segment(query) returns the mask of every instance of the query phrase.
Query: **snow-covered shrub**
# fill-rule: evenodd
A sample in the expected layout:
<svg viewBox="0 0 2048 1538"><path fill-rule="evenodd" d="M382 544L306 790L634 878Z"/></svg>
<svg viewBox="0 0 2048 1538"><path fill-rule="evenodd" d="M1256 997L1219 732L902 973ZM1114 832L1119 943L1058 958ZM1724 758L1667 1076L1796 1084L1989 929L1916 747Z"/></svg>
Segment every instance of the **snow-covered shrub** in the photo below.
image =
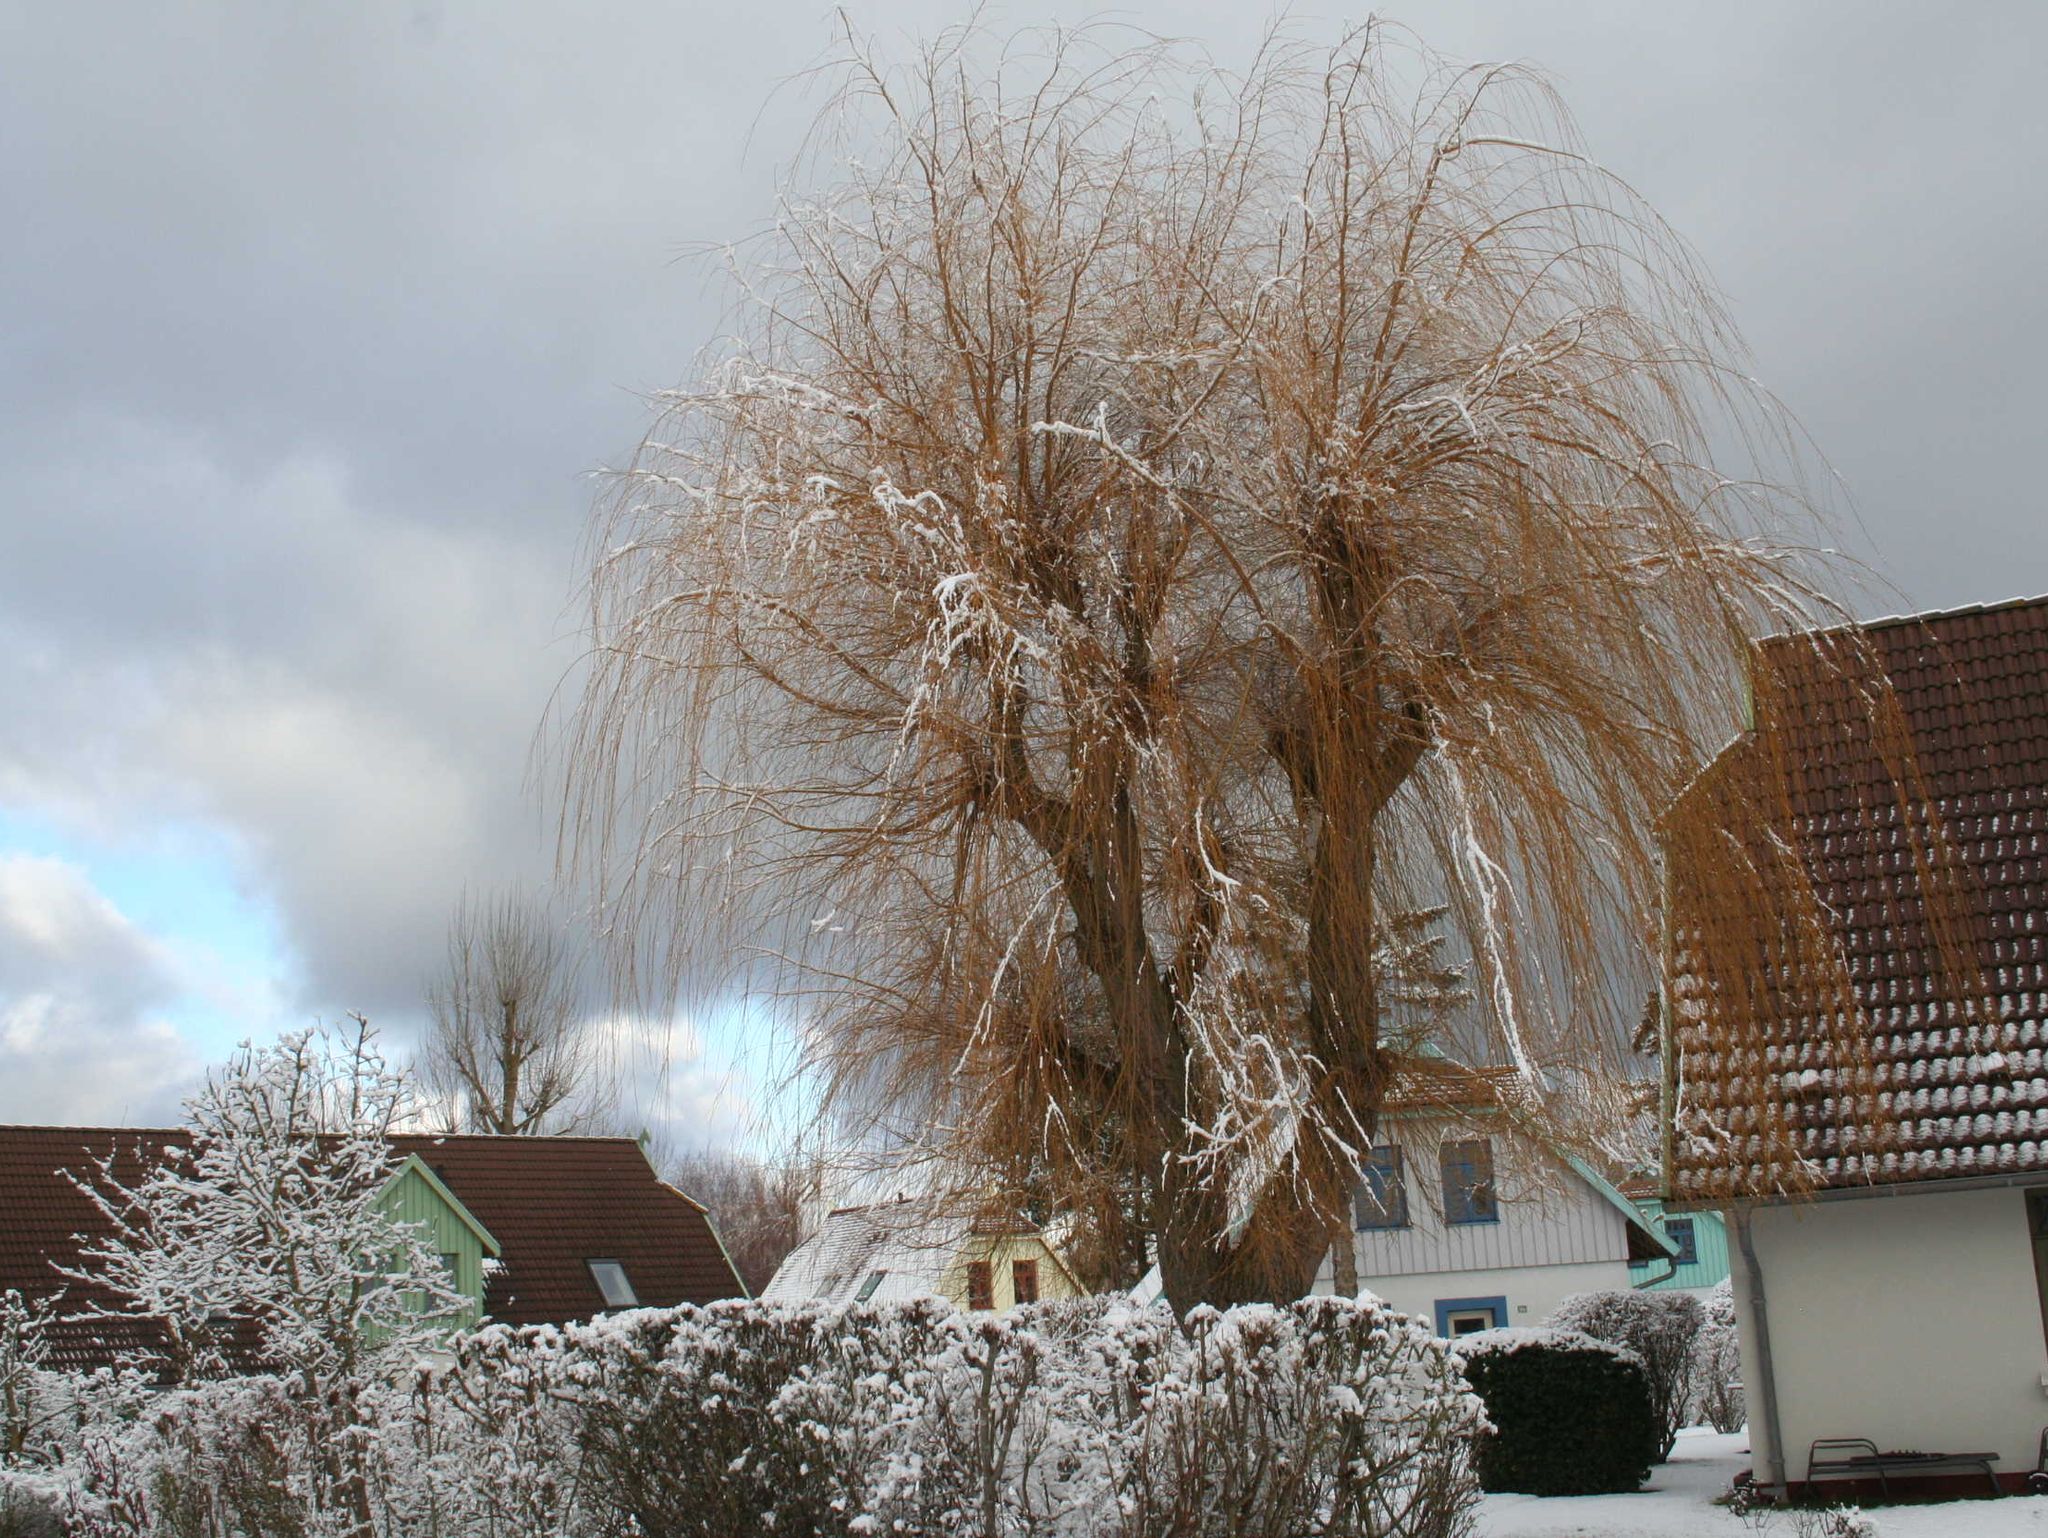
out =
<svg viewBox="0 0 2048 1538"><path fill-rule="evenodd" d="M1468 1529L1477 1492L1470 1460L1471 1441L1486 1426L1482 1412L1441 1339L1370 1299L1311 1298L1286 1307L1248 1305L1224 1312L1197 1308L1142 1407L1137 1457L1122 1485L1119 1535L1218 1538L1310 1532L1368 1538L1394 1534L1449 1538Z"/></svg>
<svg viewBox="0 0 2048 1538"><path fill-rule="evenodd" d="M1739 1431L1746 1422L1747 1409L1740 1383L1741 1368L1738 1331L1730 1281L1725 1279L1715 1287L1704 1304L1704 1319L1695 1350L1693 1419L1725 1434Z"/></svg>
<svg viewBox="0 0 2048 1538"><path fill-rule="evenodd" d="M360 1463L360 1450L334 1444L341 1428L331 1406L309 1405L278 1377L258 1376L159 1393L134 1417L110 1417L86 1428L71 1473L66 1529L75 1538L302 1538L360 1532L360 1491L343 1474Z"/></svg>
<svg viewBox="0 0 2048 1538"><path fill-rule="evenodd" d="M448 1404L494 1452L466 1463L477 1513L463 1532L921 1534L987 1538L1241 1538L1315 1531L1336 1538L1452 1538L1466 1530L1477 1494L1469 1446L1484 1417L1440 1340L1376 1305L1318 1298L1292 1307L1197 1311L1185 1332L1166 1313L1108 1300L1040 1305L997 1316L958 1313L937 1299L879 1308L734 1303L623 1315L559 1331L487 1331L462 1346L445 1382ZM543 1489L532 1476L543 1461L558 1477Z"/></svg>
<svg viewBox="0 0 2048 1538"><path fill-rule="evenodd" d="M1623 1289L1583 1293L1567 1297L1546 1321L1548 1327L1578 1333L1628 1349L1639 1359L1646 1375L1652 1409L1660 1428L1660 1442L1655 1461L1661 1462L1668 1456L1679 1430L1689 1423L1694 1401L1698 1341L1706 1318L1699 1301L1688 1293Z"/></svg>
<svg viewBox="0 0 2048 1538"><path fill-rule="evenodd" d="M389 1507L410 1507L423 1531L459 1538L520 1538L529 1534L568 1534L582 1531L584 1456L581 1439L588 1374L582 1373L583 1357L566 1349L563 1332L553 1326L519 1330L496 1325L457 1340L450 1364L421 1369L415 1376L401 1445L389 1444L396 1474L382 1500Z"/></svg>
<svg viewBox="0 0 2048 1538"><path fill-rule="evenodd" d="M62 1459L67 1433L75 1427L80 1389L90 1385L49 1365L48 1308L27 1303L17 1291L0 1292L0 1538L58 1538L68 1483L56 1467Z"/></svg>
<svg viewBox="0 0 2048 1538"><path fill-rule="evenodd" d="M1638 1489L1656 1456L1661 1435L1642 1364L1628 1349L1570 1332L1546 1328L1493 1330L1462 1337L1454 1346L1468 1380L1484 1401L1492 1432L1480 1440L1476 1462L1479 1480L1486 1490L1551 1495L1610 1493Z"/></svg>
<svg viewBox="0 0 2048 1538"><path fill-rule="evenodd" d="M1821 1508L1794 1508L1791 1513L1795 1538L1878 1538L1880 1530L1876 1521L1851 1504Z"/></svg>
<svg viewBox="0 0 2048 1538"><path fill-rule="evenodd" d="M306 1029L261 1048L246 1045L185 1104L189 1145L172 1147L131 1181L117 1176L112 1152L88 1180L72 1176L98 1209L106 1235L85 1246L72 1276L109 1288L117 1301L87 1309L124 1322L145 1321L162 1335L162 1358L149 1362L171 1380L185 1383L258 1367L294 1377L309 1396L343 1398L352 1385L436 1346L465 1315L467 1300L447 1281L432 1234L391 1214L383 1197L396 1162L388 1139L414 1110L410 1078L385 1064L366 1021L350 1033Z"/></svg>
<svg viewBox="0 0 2048 1538"><path fill-rule="evenodd" d="M628 1312L562 1328L484 1329L456 1342L450 1358L361 1384L350 1405L327 1404L283 1377L230 1378L104 1401L47 1471L49 1495L81 1538L609 1538L767 1533L852 1538L898 1533L965 1538L1460 1538L1478 1497L1470 1453L1485 1416L1442 1341L1373 1302L1315 1298L1293 1306L1196 1311L1183 1330L1166 1312L1108 1299L1038 1305L1000 1316L961 1313L937 1299L880 1307L744 1302Z"/></svg>
<svg viewBox="0 0 2048 1538"><path fill-rule="evenodd" d="M885 1307L727 1303L614 1316L562 1332L579 1409L578 1441L586 1461L584 1493L597 1514L646 1532L707 1537L756 1530L818 1534L946 1530L925 1522L934 1484L944 1485L953 1470L934 1465L926 1426L933 1362L965 1326L946 1303L935 1299Z"/></svg>

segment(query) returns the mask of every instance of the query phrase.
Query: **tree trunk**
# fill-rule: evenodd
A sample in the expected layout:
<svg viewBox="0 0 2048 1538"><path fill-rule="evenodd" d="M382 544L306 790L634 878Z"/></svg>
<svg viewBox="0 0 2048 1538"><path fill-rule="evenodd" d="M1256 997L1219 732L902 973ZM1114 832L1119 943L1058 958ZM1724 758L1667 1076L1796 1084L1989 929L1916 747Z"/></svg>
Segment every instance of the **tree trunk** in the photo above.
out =
<svg viewBox="0 0 2048 1538"><path fill-rule="evenodd" d="M1332 1223L1329 1232L1333 1270L1333 1291L1339 1296L1355 1299L1360 1289L1354 1233L1347 1214L1340 1214L1339 1220Z"/></svg>
<svg viewBox="0 0 2048 1538"><path fill-rule="evenodd" d="M503 1029L501 1039L500 1084L501 1097L496 1132L509 1135L519 1131L517 1108L521 1062L521 1054L517 1034L517 1000L503 1002Z"/></svg>

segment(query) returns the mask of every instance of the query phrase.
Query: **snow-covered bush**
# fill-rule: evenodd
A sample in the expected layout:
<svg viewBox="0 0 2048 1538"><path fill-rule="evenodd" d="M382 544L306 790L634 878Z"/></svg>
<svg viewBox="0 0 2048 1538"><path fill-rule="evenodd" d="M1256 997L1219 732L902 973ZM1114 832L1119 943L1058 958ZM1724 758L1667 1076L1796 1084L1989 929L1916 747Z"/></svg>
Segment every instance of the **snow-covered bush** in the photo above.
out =
<svg viewBox="0 0 2048 1538"><path fill-rule="evenodd" d="M1639 1359L1646 1375L1653 1413L1660 1427L1660 1442L1655 1461L1662 1462L1669 1454L1679 1430L1689 1423L1694 1402L1697 1347L1706 1316L1698 1300L1688 1293L1623 1289L1583 1293L1567 1297L1546 1321L1548 1327L1574 1332L1626 1348Z"/></svg>
<svg viewBox="0 0 2048 1538"><path fill-rule="evenodd" d="M943 1301L926 1300L888 1308L733 1303L627 1315L569 1328L563 1335L580 1404L580 1441L587 1463L586 1495L595 1512L639 1531L705 1536L764 1529L811 1534L944 1530L926 1509L952 1471L935 1459L929 1421L934 1360L956 1339L960 1324Z"/></svg>
<svg viewBox="0 0 2048 1538"><path fill-rule="evenodd" d="M935 1300L882 1308L732 1303L634 1316L563 1334L583 1394L582 1477L592 1505L651 1531L714 1534L760 1525L809 1533L908 1532L1089 1538L1196 1538L1294 1533L1451 1535L1461 1531L1475 1492L1466 1445L1481 1415L1443 1347L1428 1332L1372 1306L1322 1298L1284 1309L1198 1310L1183 1333L1166 1314L1103 1301L1043 1305L999 1317L961 1314Z"/></svg>
<svg viewBox="0 0 2048 1538"><path fill-rule="evenodd" d="M1167 1313L1100 1299L989 1315L959 1313L939 1299L879 1307L744 1302L628 1312L562 1328L484 1329L456 1343L450 1360L362 1384L346 1409L306 1399L283 1377L230 1378L152 1394L83 1424L45 1484L80 1538L497 1538L774 1533L830 1538L903 1533L953 1538L1456 1538L1468 1531L1477 1494L1470 1453L1485 1416L1442 1341L1373 1302L1315 1298L1293 1306L1196 1311L1183 1330Z"/></svg>
<svg viewBox="0 0 2048 1538"><path fill-rule="evenodd" d="M1476 1462L1479 1479L1484 1489L1546 1495L1572 1495L1632 1491L1640 1486L1656 1456L1661 1435L1641 1361L1626 1348L1568 1331L1543 1328L1492 1330L1459 1338L1454 1347L1468 1379L1483 1400L1493 1431L1480 1440Z"/></svg>
<svg viewBox="0 0 2048 1538"><path fill-rule="evenodd" d="M1131 1538L1156 1534L1209 1538L1303 1533L1449 1538L1467 1530L1475 1491L1469 1447L1486 1422L1442 1340L1371 1302L1315 1297L1286 1307L1246 1306L1224 1312L1196 1309L1177 1348L1141 1406L1136 1457L1121 1488L1126 1520L1113 1531Z"/></svg>
<svg viewBox="0 0 2048 1538"><path fill-rule="evenodd" d="M388 1139L414 1110L409 1076L386 1066L366 1021L349 1033L303 1030L262 1049L246 1045L186 1103L189 1145L171 1147L131 1182L118 1176L113 1153L79 1186L99 1210L107 1236L85 1246L72 1276L107 1287L119 1301L91 1309L125 1322L142 1321L160 1333L164 1350L151 1364L179 1383L258 1367L290 1375L316 1397L436 1346L463 1314L467 1300L447 1281L431 1234L390 1214L382 1198L396 1161Z"/></svg>
<svg viewBox="0 0 2048 1538"><path fill-rule="evenodd" d="M1714 1288L1703 1306L1704 1318L1695 1349L1693 1419L1725 1434L1739 1431L1746 1422L1747 1408L1740 1385L1741 1369L1738 1331L1730 1281L1724 1279Z"/></svg>
<svg viewBox="0 0 2048 1538"><path fill-rule="evenodd" d="M187 1102L187 1140L128 1175L110 1155L77 1183L98 1208L105 1228L68 1274L106 1289L79 1317L121 1321L120 1338L137 1343L109 1381L73 1395L78 1410L63 1442L41 1460L63 1470L72 1528L82 1534L367 1535L379 1527L378 1500L402 1486L386 1467L385 1433L408 1413L393 1388L466 1317L467 1301L448 1281L431 1234L391 1214L384 1198L394 1164L388 1137L413 1109L408 1077L386 1066L364 1021L349 1032L292 1032L270 1047L246 1047ZM159 1391L139 1397L146 1377Z"/></svg>

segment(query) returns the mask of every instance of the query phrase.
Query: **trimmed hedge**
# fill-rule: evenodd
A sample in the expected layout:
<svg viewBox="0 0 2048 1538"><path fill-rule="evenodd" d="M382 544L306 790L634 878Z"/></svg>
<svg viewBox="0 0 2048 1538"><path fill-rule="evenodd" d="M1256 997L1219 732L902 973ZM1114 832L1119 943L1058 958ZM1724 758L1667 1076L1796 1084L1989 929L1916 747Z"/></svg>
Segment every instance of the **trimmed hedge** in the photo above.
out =
<svg viewBox="0 0 2048 1538"><path fill-rule="evenodd" d="M1479 1439L1475 1466L1483 1489L1550 1496L1624 1492L1638 1489L1658 1455L1661 1436L1642 1362L1627 1350L1576 1333L1547 1329L1492 1330L1461 1338L1455 1345L1468 1380L1483 1400L1494 1430Z"/></svg>

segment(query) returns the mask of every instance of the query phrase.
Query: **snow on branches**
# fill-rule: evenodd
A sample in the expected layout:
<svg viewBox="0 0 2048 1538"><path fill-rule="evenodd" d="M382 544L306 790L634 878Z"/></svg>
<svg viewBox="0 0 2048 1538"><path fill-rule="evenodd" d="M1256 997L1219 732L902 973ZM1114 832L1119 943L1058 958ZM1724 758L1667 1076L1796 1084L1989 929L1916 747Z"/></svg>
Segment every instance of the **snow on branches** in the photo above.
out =
<svg viewBox="0 0 2048 1538"><path fill-rule="evenodd" d="M608 891L622 961L706 979L726 956L801 999L806 1041L849 1139L901 1140L1014 1191L1031 1182L1079 1207L1136 1185L1176 1301L1298 1296L1312 1275L1395 1067L1377 965L1389 915L1435 908L1471 965L1475 1035L1531 1082L1615 1063L1650 964L1657 818L1736 723L1746 637L1828 610L1797 550L1810 521L1782 424L1746 384L1728 322L1682 241L1581 152L1562 105L1526 70L1454 68L1374 23L1323 49L1283 33L1234 81L1168 43L1114 54L1087 28L991 47L970 27L894 71L853 49L824 143L857 143L811 190L791 192L743 285L740 337L697 386L672 393L598 529L592 580L593 667L570 751L575 842ZM1726 444L1754 446L1755 463L1713 463Z"/></svg>
<svg viewBox="0 0 2048 1538"><path fill-rule="evenodd" d="M413 1111L409 1080L382 1059L366 1021L346 1031L302 1030L264 1047L246 1045L187 1102L186 1140L124 1179L111 1152L89 1176L72 1176L106 1221L107 1237L85 1246L71 1276L110 1290L114 1301L94 1304L87 1314L148 1326L161 1349L147 1348L152 1367L181 1382L263 1367L291 1375L312 1391L358 1380L437 1346L452 1325L468 1318L469 1301L453 1287L429 1233L394 1216L385 1198L396 1163L388 1138Z"/></svg>

